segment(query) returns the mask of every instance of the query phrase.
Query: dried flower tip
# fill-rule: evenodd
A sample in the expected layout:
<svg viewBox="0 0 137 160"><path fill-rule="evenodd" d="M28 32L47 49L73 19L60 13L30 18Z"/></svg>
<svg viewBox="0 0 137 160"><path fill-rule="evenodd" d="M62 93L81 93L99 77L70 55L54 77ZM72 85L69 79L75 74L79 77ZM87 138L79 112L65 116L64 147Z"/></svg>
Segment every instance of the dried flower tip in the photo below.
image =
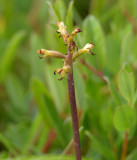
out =
<svg viewBox="0 0 137 160"><path fill-rule="evenodd" d="M57 72L60 76L61 74L61 78L57 80L62 80L65 76L66 74L71 72L71 70L70 66L66 65L64 66L62 67L64 68L57 69L54 71L54 75L56 75Z"/></svg>
<svg viewBox="0 0 137 160"><path fill-rule="evenodd" d="M94 45L91 43L89 43L85 45L84 48L85 49L90 49L94 48Z"/></svg>
<svg viewBox="0 0 137 160"><path fill-rule="evenodd" d="M82 32L81 29L77 28L75 28L75 30L70 34L73 36L80 32Z"/></svg>
<svg viewBox="0 0 137 160"><path fill-rule="evenodd" d="M38 54L42 55L46 54L45 53L44 49L41 49L37 51Z"/></svg>
<svg viewBox="0 0 137 160"><path fill-rule="evenodd" d="M96 56L96 54L90 51L88 52L92 53L90 54L94 56L95 54Z"/></svg>
<svg viewBox="0 0 137 160"><path fill-rule="evenodd" d="M81 29L77 28L75 28L75 32L77 33L82 32Z"/></svg>
<svg viewBox="0 0 137 160"><path fill-rule="evenodd" d="M60 77L62 78L58 79L60 81L65 77Z"/></svg>
<svg viewBox="0 0 137 160"><path fill-rule="evenodd" d="M50 57L57 58L61 58L65 59L67 57L61 53L57 51L45 50L46 49L41 49L36 52L41 55L43 55L39 58Z"/></svg>

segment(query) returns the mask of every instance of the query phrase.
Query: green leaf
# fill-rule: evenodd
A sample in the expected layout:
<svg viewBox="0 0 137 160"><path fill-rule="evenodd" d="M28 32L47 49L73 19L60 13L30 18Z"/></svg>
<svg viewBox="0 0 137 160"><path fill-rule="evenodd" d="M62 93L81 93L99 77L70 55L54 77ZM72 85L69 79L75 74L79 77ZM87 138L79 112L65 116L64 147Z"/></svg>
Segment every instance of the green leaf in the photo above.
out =
<svg viewBox="0 0 137 160"><path fill-rule="evenodd" d="M133 98L132 103L132 107L134 108L137 104L137 89L136 91Z"/></svg>
<svg viewBox="0 0 137 160"><path fill-rule="evenodd" d="M105 36L102 30L101 26L99 22L95 17L90 15L91 16L89 16L84 20L83 25L83 36L85 45L87 43L93 43L95 46L93 50L93 51L96 55L96 57L91 56L91 58L88 56L87 60L89 61L90 59L90 63L100 67L103 68L105 64L106 47L105 44Z"/></svg>
<svg viewBox="0 0 137 160"><path fill-rule="evenodd" d="M68 134L66 135L65 129L57 111L54 104L53 103L52 99L44 84L37 78L33 78L31 84L32 82L32 89L36 102L37 102L39 111L42 117L46 125L47 123L48 127L51 127L56 130L59 139L62 145L66 144L67 140Z"/></svg>
<svg viewBox="0 0 137 160"><path fill-rule="evenodd" d="M127 106L121 106L123 107L118 107L115 112L114 117L114 121L113 121L115 128L119 131L124 131L128 130L134 126L136 122L136 114L135 112L131 107Z"/></svg>
<svg viewBox="0 0 137 160"><path fill-rule="evenodd" d="M20 157L22 156L15 158L1 159L2 160L75 160L75 157L73 156L62 156L58 155L54 156L50 155L48 156L44 155L46 156L24 156ZM82 160L90 160L87 158L82 158ZM92 160L94 159L89 159Z"/></svg>
<svg viewBox="0 0 137 160"><path fill-rule="evenodd" d="M127 157L126 160L136 160L137 156L137 148L135 150L134 148L134 152L133 150Z"/></svg>
<svg viewBox="0 0 137 160"><path fill-rule="evenodd" d="M107 36L106 42L107 46L107 50L106 61L106 68L111 74L115 74L119 71L120 67L120 42L118 38L112 35L108 35L110 36Z"/></svg>
<svg viewBox="0 0 137 160"><path fill-rule="evenodd" d="M17 155L17 153L14 149L14 148L7 139L7 138L0 133L0 142L4 144L4 145L13 155Z"/></svg>
<svg viewBox="0 0 137 160"><path fill-rule="evenodd" d="M113 82L107 78L109 88L112 95L115 101L118 106L124 104L125 103L121 96L117 90Z"/></svg>
<svg viewBox="0 0 137 160"><path fill-rule="evenodd" d="M42 136L44 128L45 129L47 134L47 128L44 124L43 120L40 114L37 114L30 127L29 126L29 131L28 138L24 146L22 146L22 148L21 153L25 155L26 154L31 153L29 152L34 151L35 147L37 146L36 143L37 142L39 142L39 140ZM44 138L46 138L46 136L44 133ZM42 142L45 143L45 140Z"/></svg>
<svg viewBox="0 0 137 160"><path fill-rule="evenodd" d="M19 151L19 153L20 153L25 143L28 136L28 124L27 126L26 122L22 121L17 122L19 123L13 124L11 122L11 124L7 126L6 131L4 133L7 139L12 145L15 149Z"/></svg>
<svg viewBox="0 0 137 160"><path fill-rule="evenodd" d="M57 23L58 22L60 17L59 18L59 13L57 12L55 7L53 3L49 1L47 1L48 6L49 4L50 10L49 8L50 12L50 16L49 14L50 18L52 18L52 20L55 24L55 21Z"/></svg>
<svg viewBox="0 0 137 160"><path fill-rule="evenodd" d="M82 24L83 20L79 12L76 8L74 4L74 8L73 6L74 10L74 17L76 24Z"/></svg>
<svg viewBox="0 0 137 160"><path fill-rule="evenodd" d="M90 139L92 143L92 147L96 152L97 150L97 153L102 155L103 156L105 160L111 160L109 159L114 160L116 159L114 154L107 145L107 144L102 142L99 138L97 138L88 131L85 131L85 133Z"/></svg>
<svg viewBox="0 0 137 160"><path fill-rule="evenodd" d="M74 82L76 90L76 95L77 101L80 106L82 109L83 110L85 110L86 109L85 104L85 85L84 81L82 77L82 75L76 66L75 68L74 66Z"/></svg>
<svg viewBox="0 0 137 160"><path fill-rule="evenodd" d="M74 1L71 1L69 5L69 6L66 17L66 25L67 25L70 32L72 32L73 28L73 11Z"/></svg>
<svg viewBox="0 0 137 160"><path fill-rule="evenodd" d="M133 41L132 28L130 27L127 32L124 36L121 47L120 61L122 65L124 62L129 62L129 63L133 62L135 58L133 52L134 54L133 45Z"/></svg>
<svg viewBox="0 0 137 160"><path fill-rule="evenodd" d="M56 0L54 5L53 3L52 3L48 1L48 3L51 8L52 9L53 9L55 13L58 18L58 21L64 21L65 19L66 8L65 4L63 0Z"/></svg>
<svg viewBox="0 0 137 160"><path fill-rule="evenodd" d="M64 0L56 0L55 5L56 11L58 12L59 18L58 16L59 20L60 21L65 21L66 8Z"/></svg>
<svg viewBox="0 0 137 160"><path fill-rule="evenodd" d="M44 63L43 61L39 59L39 55L37 54L37 50L41 49L43 46L42 40L41 39L36 33L32 33L30 37L30 45L31 49L30 60L31 69L31 73L34 77L34 75L40 77L44 78L42 77L44 77L44 72L43 67L44 69Z"/></svg>
<svg viewBox="0 0 137 160"><path fill-rule="evenodd" d="M54 99L53 99L55 103L55 107L56 106L58 111L61 112L63 111L66 104L66 99L67 87L66 87L67 85L65 80L65 78L62 82L58 80L58 79L53 73L56 67L56 65L53 65L53 62L52 65L46 64L45 76L47 84L52 95L53 95Z"/></svg>
<svg viewBox="0 0 137 160"><path fill-rule="evenodd" d="M26 34L26 32L24 31L20 31L16 33L12 38L8 44L6 49L3 55L0 60L0 82L4 80L5 76L7 73L11 65L12 64L15 57L15 54L17 50L20 45Z"/></svg>
<svg viewBox="0 0 137 160"><path fill-rule="evenodd" d="M90 14L92 11L92 14L96 15L100 15L101 12L102 14L102 10L106 7L107 3L107 1L106 0L98 1L94 0L92 1L91 2L91 6L90 4L91 9L90 10ZM105 11L106 13L106 10Z"/></svg>
<svg viewBox="0 0 137 160"><path fill-rule="evenodd" d="M12 74L10 75L8 75L5 81L5 86L10 99L12 103L16 108L19 111L21 111L25 113L26 106L25 105L25 94L23 86L19 80L16 75Z"/></svg>
<svg viewBox="0 0 137 160"><path fill-rule="evenodd" d="M134 84L132 75L125 69L121 69L119 73L118 80L118 84L121 95L127 100L129 104L130 104L134 95Z"/></svg>
<svg viewBox="0 0 137 160"><path fill-rule="evenodd" d="M113 117L112 119L113 115L112 117L113 113L113 111L111 107L107 107L103 109L100 113L100 122L104 130L104 131L109 132L110 132L110 128L111 129L113 125L112 126L113 122Z"/></svg>

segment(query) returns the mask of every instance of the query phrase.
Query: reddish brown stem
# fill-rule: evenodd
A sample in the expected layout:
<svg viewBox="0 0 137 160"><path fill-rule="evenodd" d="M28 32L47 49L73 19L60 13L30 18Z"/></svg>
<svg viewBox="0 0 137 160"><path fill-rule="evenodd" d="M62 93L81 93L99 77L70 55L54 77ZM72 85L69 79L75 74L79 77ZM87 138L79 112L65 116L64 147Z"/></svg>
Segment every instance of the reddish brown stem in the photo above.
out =
<svg viewBox="0 0 137 160"><path fill-rule="evenodd" d="M123 146L122 151L121 160L125 160L126 156L127 149L128 143L128 131L126 131L125 134Z"/></svg>
<svg viewBox="0 0 137 160"><path fill-rule="evenodd" d="M84 65L86 66L95 74L101 79L105 82L107 83L107 81L104 77L101 71L98 71L92 67L92 66L87 63L82 59L79 61Z"/></svg>
<svg viewBox="0 0 137 160"><path fill-rule="evenodd" d="M80 146L79 131L78 123L77 110L76 106L75 91L74 86L73 73L72 58L72 54L70 50L69 49L68 56L68 62L71 67L71 73L69 73L67 74L68 88L69 93L70 105L71 109L72 123L73 127L74 143L76 157L76 160L81 160L81 153Z"/></svg>
<svg viewBox="0 0 137 160"><path fill-rule="evenodd" d="M128 11L124 10L123 13L123 14L131 24L135 33L137 34L137 25L135 19L130 15Z"/></svg>
<svg viewBox="0 0 137 160"><path fill-rule="evenodd" d="M52 130L49 132L48 139L44 145L43 149L42 150L43 153L46 153L50 148L54 139L56 138L56 134L54 130Z"/></svg>

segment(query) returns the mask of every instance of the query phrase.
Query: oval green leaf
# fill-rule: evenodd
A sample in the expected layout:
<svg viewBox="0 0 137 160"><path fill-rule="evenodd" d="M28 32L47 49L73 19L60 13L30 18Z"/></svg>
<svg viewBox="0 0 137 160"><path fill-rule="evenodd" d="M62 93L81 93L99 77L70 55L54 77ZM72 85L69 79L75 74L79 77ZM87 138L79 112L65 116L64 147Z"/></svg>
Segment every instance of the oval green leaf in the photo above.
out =
<svg viewBox="0 0 137 160"><path fill-rule="evenodd" d="M115 128L119 131L124 131L128 130L135 125L136 121L136 116L135 112L131 107L127 106L121 106L123 107L118 107L115 112L114 117L113 123L114 123Z"/></svg>
<svg viewBox="0 0 137 160"><path fill-rule="evenodd" d="M118 84L121 95L128 101L129 104L131 102L134 95L134 85L133 76L125 69L121 69L123 70L120 70L118 78Z"/></svg>

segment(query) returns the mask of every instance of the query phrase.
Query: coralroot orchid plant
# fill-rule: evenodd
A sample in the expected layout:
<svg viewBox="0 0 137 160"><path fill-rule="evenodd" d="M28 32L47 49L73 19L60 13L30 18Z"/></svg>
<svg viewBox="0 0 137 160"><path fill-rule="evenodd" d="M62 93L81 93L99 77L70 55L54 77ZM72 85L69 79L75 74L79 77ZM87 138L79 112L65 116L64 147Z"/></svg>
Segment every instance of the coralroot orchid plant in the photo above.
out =
<svg viewBox="0 0 137 160"><path fill-rule="evenodd" d="M62 68L58 69L57 68L54 72L55 76L57 72L61 77L59 80L61 80L63 79L65 75L67 75L68 87L70 103L71 108L72 120L73 127L74 143L76 156L76 160L81 160L80 142L79 135L78 122L76 105L75 92L73 76L73 62L81 55L85 53L90 53L91 55L95 55L89 50L91 49L95 46L91 43L86 44L83 48L78 50L78 49L75 42L74 41L74 36L81 31L79 28L75 28L75 30L70 34L68 34L67 29L63 22L58 22L58 26L59 30L57 30L57 33L60 33L60 36L58 37L62 37L65 43L65 44L68 48L68 54L65 55L57 51L48 50L42 49L38 50L37 53L40 54L40 58L48 57L59 58L63 59L64 60L64 64ZM75 50L76 48L76 52Z"/></svg>

